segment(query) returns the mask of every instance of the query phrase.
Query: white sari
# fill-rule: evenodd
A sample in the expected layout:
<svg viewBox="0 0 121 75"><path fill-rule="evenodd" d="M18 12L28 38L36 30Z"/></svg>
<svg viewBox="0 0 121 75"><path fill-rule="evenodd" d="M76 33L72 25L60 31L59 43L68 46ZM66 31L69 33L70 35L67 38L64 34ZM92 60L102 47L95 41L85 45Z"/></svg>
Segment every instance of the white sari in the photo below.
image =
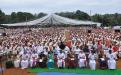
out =
<svg viewBox="0 0 121 75"><path fill-rule="evenodd" d="M65 54L63 53L59 53L57 57L58 59L57 63L58 67L65 67Z"/></svg>
<svg viewBox="0 0 121 75"><path fill-rule="evenodd" d="M78 61L79 65L80 69L81 68L86 66L86 62L85 64L86 60L86 55L84 53L80 53L78 56L79 62Z"/></svg>
<svg viewBox="0 0 121 75"><path fill-rule="evenodd" d="M111 69L116 69L116 63L115 58L116 58L114 53L110 53L112 54L108 54L107 56L109 60L108 61L108 68Z"/></svg>
<svg viewBox="0 0 121 75"><path fill-rule="evenodd" d="M89 54L88 59L89 57L89 65L91 70L95 70L96 68L96 63L95 58L96 60L96 55L95 54L91 55L93 54Z"/></svg>

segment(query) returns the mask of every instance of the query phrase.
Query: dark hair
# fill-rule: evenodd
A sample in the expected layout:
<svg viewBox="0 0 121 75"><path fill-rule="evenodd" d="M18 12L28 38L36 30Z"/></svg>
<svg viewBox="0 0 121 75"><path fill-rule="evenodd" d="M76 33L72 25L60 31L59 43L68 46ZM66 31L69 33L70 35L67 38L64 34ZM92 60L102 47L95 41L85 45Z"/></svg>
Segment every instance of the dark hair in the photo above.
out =
<svg viewBox="0 0 121 75"><path fill-rule="evenodd" d="M109 50L110 55L112 52L112 50Z"/></svg>

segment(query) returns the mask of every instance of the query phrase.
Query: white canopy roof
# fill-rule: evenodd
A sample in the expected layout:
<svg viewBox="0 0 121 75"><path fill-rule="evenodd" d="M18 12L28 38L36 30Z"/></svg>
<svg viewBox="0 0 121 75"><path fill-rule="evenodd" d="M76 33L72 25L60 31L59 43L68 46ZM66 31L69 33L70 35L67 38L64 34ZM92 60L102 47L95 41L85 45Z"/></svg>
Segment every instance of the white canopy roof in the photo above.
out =
<svg viewBox="0 0 121 75"><path fill-rule="evenodd" d="M31 21L18 23L8 24L3 24L1 25L12 26L25 26L38 25L60 25L64 24L73 25L94 25L94 24L98 26L99 26L102 24L100 23L89 21L76 20L63 17L59 16L55 14L48 14L48 15L38 19Z"/></svg>

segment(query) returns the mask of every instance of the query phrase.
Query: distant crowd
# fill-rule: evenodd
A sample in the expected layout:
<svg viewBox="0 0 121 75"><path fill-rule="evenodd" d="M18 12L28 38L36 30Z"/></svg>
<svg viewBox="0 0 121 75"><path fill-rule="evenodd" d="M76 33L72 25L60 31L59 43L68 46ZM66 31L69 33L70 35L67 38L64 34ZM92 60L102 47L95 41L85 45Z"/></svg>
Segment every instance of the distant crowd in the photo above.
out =
<svg viewBox="0 0 121 75"><path fill-rule="evenodd" d="M93 28L79 27L61 27L55 28L49 27L51 28L43 28L19 29L6 29L7 36L0 36L0 52L1 54L4 53L11 56L8 56L7 60L12 62L13 63L15 68L21 68L23 69L31 67L37 67L44 68L49 67L47 68L52 69L56 67L59 68L63 69L64 68L89 68L93 70L95 70L97 67L97 62L99 63L98 65L100 69L116 69L116 61L121 58L121 32L116 32L112 29Z"/></svg>

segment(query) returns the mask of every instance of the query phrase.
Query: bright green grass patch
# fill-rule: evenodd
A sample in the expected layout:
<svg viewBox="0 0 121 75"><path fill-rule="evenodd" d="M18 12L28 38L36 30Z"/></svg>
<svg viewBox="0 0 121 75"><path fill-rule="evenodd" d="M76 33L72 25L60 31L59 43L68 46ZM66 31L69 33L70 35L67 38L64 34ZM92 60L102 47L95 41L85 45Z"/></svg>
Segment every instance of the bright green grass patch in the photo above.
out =
<svg viewBox="0 0 121 75"><path fill-rule="evenodd" d="M115 75L113 74L117 75L121 75L121 70L118 69L114 70L107 70L109 69L105 70L97 69L96 70L84 69L51 69L43 68L45 69L39 68L35 68L33 69L29 69L29 72L37 73L48 72L57 72L70 73L84 74L102 74Z"/></svg>

